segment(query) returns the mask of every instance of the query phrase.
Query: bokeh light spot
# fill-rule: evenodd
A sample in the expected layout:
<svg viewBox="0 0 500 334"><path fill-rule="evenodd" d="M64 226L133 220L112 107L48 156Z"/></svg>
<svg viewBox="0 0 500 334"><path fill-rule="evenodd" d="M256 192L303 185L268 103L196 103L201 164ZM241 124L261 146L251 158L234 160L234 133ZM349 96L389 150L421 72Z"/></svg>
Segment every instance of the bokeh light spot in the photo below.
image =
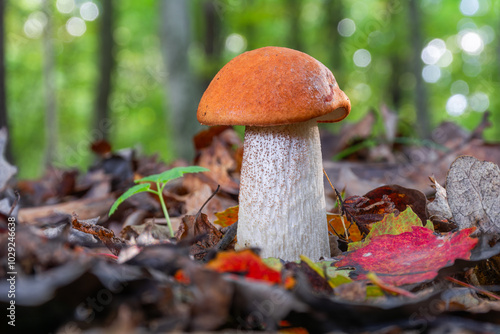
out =
<svg viewBox="0 0 500 334"><path fill-rule="evenodd" d="M371 55L369 51L365 49L359 49L354 53L353 58L353 60L356 66L361 67L367 67L371 62Z"/></svg>
<svg viewBox="0 0 500 334"><path fill-rule="evenodd" d="M428 43L426 47L422 50L421 57L422 60L425 64L432 65L436 64L447 50L445 42L441 39L434 39Z"/></svg>
<svg viewBox="0 0 500 334"><path fill-rule="evenodd" d="M86 25L84 20L80 18L76 17L71 17L66 23L66 29L69 34L73 36L81 36L85 33L86 29Z"/></svg>
<svg viewBox="0 0 500 334"><path fill-rule="evenodd" d="M438 66L441 67L445 67L449 66L452 62L453 60L453 56L450 50L446 50L441 56L437 63Z"/></svg>
<svg viewBox="0 0 500 334"><path fill-rule="evenodd" d="M484 43L480 35L476 32L472 31L468 31L461 36L459 45L464 51L470 54L477 55L481 53L484 47Z"/></svg>
<svg viewBox="0 0 500 334"><path fill-rule="evenodd" d="M57 10L61 13L66 14L68 14L72 12L75 7L75 3L74 0L57 0L56 5Z"/></svg>
<svg viewBox="0 0 500 334"><path fill-rule="evenodd" d="M422 73L423 80L429 83L434 83L438 81L441 77L441 70L438 66L434 65L427 65L423 68Z"/></svg>
<svg viewBox="0 0 500 334"><path fill-rule="evenodd" d="M469 101L469 102L471 109L477 112L483 112L487 110L489 106L489 99L487 95L485 93L481 92L476 92L470 96Z"/></svg>
<svg viewBox="0 0 500 334"><path fill-rule="evenodd" d="M340 35L344 37L349 37L353 35L356 30L356 26L355 22L351 19L347 18L343 18L338 24L337 29Z"/></svg>
<svg viewBox="0 0 500 334"><path fill-rule="evenodd" d="M99 10L96 4L92 2L86 2L81 5L80 10L80 16L86 21L93 21L97 18L99 14Z"/></svg>
<svg viewBox="0 0 500 334"><path fill-rule="evenodd" d="M462 0L460 4L460 11L461 11L463 15L470 16L476 14L479 9L479 1L477 0Z"/></svg>
<svg viewBox="0 0 500 334"><path fill-rule="evenodd" d="M458 94L467 95L469 94L469 88L468 83L462 80L458 80L456 81L455 81L451 84L450 91L452 95Z"/></svg>
<svg viewBox="0 0 500 334"><path fill-rule="evenodd" d="M246 49L246 40L242 35L235 33L231 33L226 39L225 45L228 50L234 53L238 54L242 52Z"/></svg>
<svg viewBox="0 0 500 334"><path fill-rule="evenodd" d="M354 91L350 94L354 94L353 98L357 101L367 101L370 97L372 92L370 86L364 83L359 83L354 87Z"/></svg>
<svg viewBox="0 0 500 334"><path fill-rule="evenodd" d="M42 34L45 26L47 22L47 18L45 14L42 12L38 11L31 14L29 16L23 27L24 32L27 37L35 39L40 37Z"/></svg>
<svg viewBox="0 0 500 334"><path fill-rule="evenodd" d="M467 98L462 94L455 94L450 97L447 101L446 106L446 110L450 116L458 116L462 115L465 111L467 107Z"/></svg>
<svg viewBox="0 0 500 334"><path fill-rule="evenodd" d="M487 25L485 25L480 28L478 32L480 35L484 43L484 44L488 44L494 41L495 39L495 34L496 34L494 30L491 26Z"/></svg>

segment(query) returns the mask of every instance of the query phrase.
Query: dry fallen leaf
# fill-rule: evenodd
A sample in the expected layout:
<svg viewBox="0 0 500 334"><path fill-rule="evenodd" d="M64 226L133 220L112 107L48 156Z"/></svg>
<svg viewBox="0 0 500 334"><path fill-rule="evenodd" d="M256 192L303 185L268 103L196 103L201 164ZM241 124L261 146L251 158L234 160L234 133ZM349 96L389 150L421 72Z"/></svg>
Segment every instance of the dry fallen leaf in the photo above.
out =
<svg viewBox="0 0 500 334"><path fill-rule="evenodd" d="M331 234L335 236L340 236L344 239L350 242L360 241L362 239L362 235L357 225L349 221L345 216L334 214L327 213L328 229Z"/></svg>
<svg viewBox="0 0 500 334"><path fill-rule="evenodd" d="M433 223L436 231L445 232L451 231L457 227L453 220L453 216L450 209L448 202L446 189L437 182L434 177L429 177L432 183L431 187L435 189L436 191L434 200L432 202L428 202L427 207L429 218Z"/></svg>
<svg viewBox="0 0 500 334"><path fill-rule="evenodd" d="M210 184L214 191L218 184L224 192L235 195L239 193L239 185L232 176L232 172L237 168L237 163L232 153L233 152L232 148L225 143L218 137L214 137L209 146L200 150L196 160L195 159L195 164L209 169L211 171L205 172L203 175L207 178L203 180L208 184Z"/></svg>
<svg viewBox="0 0 500 334"><path fill-rule="evenodd" d="M218 219L214 221L214 224L223 227L227 227L233 224L238 221L238 218L239 206L228 207L225 211L215 213L216 218Z"/></svg>
<svg viewBox="0 0 500 334"><path fill-rule="evenodd" d="M96 224L100 218L98 217L93 219L85 220L80 220L73 216L72 222L72 228L88 234L90 234L98 238L114 255L118 255L123 246L127 243L120 238L116 237L113 231Z"/></svg>
<svg viewBox="0 0 500 334"><path fill-rule="evenodd" d="M384 202L384 197L387 196L394 205L395 209L402 213L409 206L416 215L420 218L422 225L426 224L427 217L426 208L426 198L424 194L418 190L407 188L397 185L385 185L372 190L364 195L364 197L369 199L368 205L374 205L380 202Z"/></svg>
<svg viewBox="0 0 500 334"><path fill-rule="evenodd" d="M201 213L200 215L187 215L183 218L178 230L175 235L177 240L196 240L196 238L200 238L190 249L190 254L194 256L197 259L203 259L210 248L214 247L219 242L222 237L222 233L212 224L210 222L205 214Z"/></svg>
<svg viewBox="0 0 500 334"><path fill-rule="evenodd" d="M435 197L434 201L430 202L427 207L428 213L429 211L429 216L436 216L444 218L449 220L453 218L448 202L446 189L439 184L434 178L435 177L430 177L431 182L433 183L432 186L436 191Z"/></svg>
<svg viewBox="0 0 500 334"><path fill-rule="evenodd" d="M500 170L498 166L492 162L480 161L471 156L460 156L453 162L448 173L446 183L446 189L448 197L448 203L456 223L460 229L477 226L482 233L495 234L500 233Z"/></svg>

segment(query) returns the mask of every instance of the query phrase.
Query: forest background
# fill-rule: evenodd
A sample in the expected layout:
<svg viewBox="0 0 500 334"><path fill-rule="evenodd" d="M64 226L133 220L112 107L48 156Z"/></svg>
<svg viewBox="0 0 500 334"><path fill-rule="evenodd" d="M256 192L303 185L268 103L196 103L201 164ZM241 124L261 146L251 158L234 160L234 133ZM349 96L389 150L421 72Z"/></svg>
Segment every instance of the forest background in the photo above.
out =
<svg viewBox="0 0 500 334"><path fill-rule="evenodd" d="M223 65L242 52L269 45L289 47L308 53L329 67L352 102L352 110L346 122L358 122L370 111L377 113L385 106L398 113L400 136L423 143L434 136L433 130L441 121L450 120L468 129L477 127L485 110L490 110L492 126L485 131L485 139L492 141L500 139L499 55L500 3L496 0L373 0L369 1L311 0L119 0L24 0L10 1L0 0L0 124L8 126L10 137L8 157L19 169L19 178L33 178L41 176L46 166L86 168L93 161L90 143L107 138L115 149L138 146L147 154L157 153L167 162L179 157L190 159L193 153L191 136L202 128L196 120L196 110L200 97L212 78ZM332 131L338 131L340 124L321 126Z"/></svg>

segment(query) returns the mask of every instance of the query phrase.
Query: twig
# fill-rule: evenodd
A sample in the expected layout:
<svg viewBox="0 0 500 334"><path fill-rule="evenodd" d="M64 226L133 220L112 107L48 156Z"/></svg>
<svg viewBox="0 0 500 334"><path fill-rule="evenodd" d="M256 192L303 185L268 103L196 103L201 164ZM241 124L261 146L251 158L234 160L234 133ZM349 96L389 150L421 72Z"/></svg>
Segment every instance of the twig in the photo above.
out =
<svg viewBox="0 0 500 334"><path fill-rule="evenodd" d="M474 290L480 293L497 300L500 300L500 296L488 291L474 286L464 282L458 280L449 276L446 276L445 278L450 281L457 284Z"/></svg>
<svg viewBox="0 0 500 334"><path fill-rule="evenodd" d="M359 231L365 235L369 233L369 230L364 226L363 226L357 222L354 216L345 208L343 200L341 195L338 191L332 184L325 170L323 168L323 171L330 185L334 191L337 197L337 200L340 205L341 210L341 214L345 216L351 224L353 223L357 224ZM343 221L342 219L342 221L343 225L346 230L346 239L348 239L347 230Z"/></svg>
<svg viewBox="0 0 500 334"><path fill-rule="evenodd" d="M340 198L338 195L338 193L335 188L332 184L332 183L329 178L324 168L323 167L323 172L332 189L334 190L337 196L337 200L341 199Z"/></svg>
<svg viewBox="0 0 500 334"><path fill-rule="evenodd" d="M229 227L226 232L222 238L217 244L214 248L218 251L224 250L232 243L235 238L237 233L237 229L238 221L236 221L236 222L229 226Z"/></svg>
<svg viewBox="0 0 500 334"><path fill-rule="evenodd" d="M11 206L10 210L8 214L8 216L11 216L20 199L20 195L18 191L16 189L14 192L16 196L15 200L14 201Z"/></svg>
<svg viewBox="0 0 500 334"><path fill-rule="evenodd" d="M323 172L329 183L331 187L334 191L335 192L337 197L337 201L341 206L342 208L342 202L341 197L336 189L333 185L329 178L324 168L323 171ZM348 228L346 228L346 226L344 222L343 216L341 214L341 220L345 233L345 239L348 240L349 240L349 235ZM339 234L334 230L337 235Z"/></svg>
<svg viewBox="0 0 500 334"><path fill-rule="evenodd" d="M197 221L201 213L201 212L206 205L218 192L220 188L220 185L218 185L217 188L211 195L204 203L197 213L195 218L195 222Z"/></svg>

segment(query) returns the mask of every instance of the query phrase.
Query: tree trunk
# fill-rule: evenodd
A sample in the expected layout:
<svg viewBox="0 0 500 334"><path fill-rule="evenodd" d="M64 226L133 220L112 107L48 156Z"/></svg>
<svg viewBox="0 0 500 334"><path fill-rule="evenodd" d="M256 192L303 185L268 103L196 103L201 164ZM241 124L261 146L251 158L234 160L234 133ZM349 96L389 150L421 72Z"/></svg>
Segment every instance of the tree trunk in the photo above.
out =
<svg viewBox="0 0 500 334"><path fill-rule="evenodd" d="M426 88L422 76L422 62L420 57L423 46L423 42L421 34L421 22L420 17L419 4L417 0L410 0L409 5L409 15L410 35L412 46L412 54L413 56L412 61L413 65L412 67L416 82L416 87L414 101L417 119L416 122L418 135L422 138L429 138L431 133L431 125L428 109L428 100Z"/></svg>
<svg viewBox="0 0 500 334"><path fill-rule="evenodd" d="M6 94L6 90L5 57L5 22L4 18L5 8L5 0L0 0L0 128L7 127L5 128L9 129L8 123L7 110ZM13 162L12 155L10 140L7 141L7 146L5 149L5 156L8 161Z"/></svg>
<svg viewBox="0 0 500 334"><path fill-rule="evenodd" d="M46 125L45 123L46 139L45 164L47 166L53 163L57 151L58 126L55 84L55 67L54 58L55 60L52 33L52 17L51 8L52 2L48 0L42 0L42 9L46 16L47 20L43 33L43 73L45 93L45 105Z"/></svg>
<svg viewBox="0 0 500 334"><path fill-rule="evenodd" d="M388 88L392 102L392 107L395 110L399 110L401 106L402 94L400 80L402 73L401 59L400 59L399 55L395 54L390 57L392 66L391 79L389 82Z"/></svg>
<svg viewBox="0 0 500 334"><path fill-rule="evenodd" d="M245 36L247 42L247 46L246 50L252 50L257 48L260 46L257 41L258 41L258 36L257 25L252 23L247 20L243 27L243 32ZM247 0L244 4L243 11L252 10L253 7L254 9L255 4L255 0Z"/></svg>
<svg viewBox="0 0 500 334"><path fill-rule="evenodd" d="M204 43L205 53L210 59L219 57L221 53L221 46L222 44L220 30L221 32L221 21L219 15L217 12L217 3L213 0L206 0L203 4L203 12L205 20L205 36Z"/></svg>
<svg viewBox="0 0 500 334"><path fill-rule="evenodd" d="M102 11L100 33L99 66L100 79L97 88L95 107L95 117L94 124L95 130L97 130L102 139L108 139L109 135L109 127L107 126L109 118L109 99L112 87L112 77L115 66L115 61L113 53L114 48L113 31L113 0L102 0Z"/></svg>
<svg viewBox="0 0 500 334"><path fill-rule="evenodd" d="M335 74L337 81L344 82L342 74L342 54L340 46L341 44L341 39L337 29L339 23L343 18L343 6L342 1L336 0L324 2L324 10L326 13L326 25L327 35L325 39L325 43L328 47L330 59L329 59L331 67Z"/></svg>
<svg viewBox="0 0 500 334"><path fill-rule="evenodd" d="M162 22L161 33L162 51L164 59L165 67L168 73L166 85L166 94L169 104L169 121L168 127L173 134L172 138L178 156L189 160L193 158L193 148L192 139L195 133L201 129L196 117L197 106L201 95L194 78L192 74L188 58L188 51L192 38L190 28L189 9L190 1L164 1L161 1L161 10Z"/></svg>
<svg viewBox="0 0 500 334"><path fill-rule="evenodd" d="M300 17L303 1L297 1L293 0L286 2L287 6L287 11L289 12L290 26L289 42L290 48L304 52L303 48L303 44L301 38L301 26Z"/></svg>
<svg viewBox="0 0 500 334"><path fill-rule="evenodd" d="M219 70L223 46L223 40L221 34L221 30L222 26L220 9L216 6L221 6L214 0L205 0L202 5L204 20L204 41L203 39L205 55L210 67ZM211 81L213 77L212 75L208 76L205 76L202 83L204 87L207 87Z"/></svg>

